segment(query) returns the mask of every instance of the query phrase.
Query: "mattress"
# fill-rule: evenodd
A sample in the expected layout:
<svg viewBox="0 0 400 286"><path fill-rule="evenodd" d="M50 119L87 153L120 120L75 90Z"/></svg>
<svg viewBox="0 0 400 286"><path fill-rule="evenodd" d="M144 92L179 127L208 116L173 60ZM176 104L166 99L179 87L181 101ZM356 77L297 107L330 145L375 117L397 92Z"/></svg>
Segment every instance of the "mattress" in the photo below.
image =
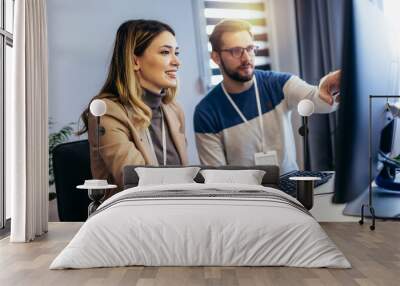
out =
<svg viewBox="0 0 400 286"><path fill-rule="evenodd" d="M194 184L183 184L134 187L121 192L106 200L98 209L82 226L75 236L50 265L50 269L112 267L138 265L151 266L278 266L348 268L352 266L313 217L297 200L281 191L273 188L251 185L229 184Z"/></svg>

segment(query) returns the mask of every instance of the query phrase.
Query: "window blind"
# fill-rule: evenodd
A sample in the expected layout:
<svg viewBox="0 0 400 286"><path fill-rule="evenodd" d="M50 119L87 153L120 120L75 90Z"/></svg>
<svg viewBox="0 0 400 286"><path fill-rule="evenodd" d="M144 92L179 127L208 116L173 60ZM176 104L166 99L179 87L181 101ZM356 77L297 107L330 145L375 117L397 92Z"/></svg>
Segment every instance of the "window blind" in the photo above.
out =
<svg viewBox="0 0 400 286"><path fill-rule="evenodd" d="M204 0L204 12L206 20L206 31L208 36L209 36L218 22L224 19L240 19L248 22L253 26L252 31L254 38L255 45L259 47L255 60L255 65L257 69L270 70L271 66L271 60L269 51L270 47L268 39L268 32L267 9L265 0ZM217 84L222 80L222 76L216 64L210 59L209 65L211 70L211 82L213 86ZM211 54L211 44L208 42L208 50Z"/></svg>

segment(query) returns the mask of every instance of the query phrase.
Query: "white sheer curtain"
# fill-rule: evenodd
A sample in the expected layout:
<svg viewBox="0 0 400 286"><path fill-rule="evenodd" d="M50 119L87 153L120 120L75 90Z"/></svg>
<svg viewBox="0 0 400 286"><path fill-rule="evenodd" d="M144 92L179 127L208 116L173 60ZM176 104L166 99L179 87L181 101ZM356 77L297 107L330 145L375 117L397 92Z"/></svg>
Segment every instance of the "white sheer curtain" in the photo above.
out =
<svg viewBox="0 0 400 286"><path fill-rule="evenodd" d="M47 46L46 0L19 0L15 2L14 37L14 52L13 93L6 101L7 108L6 113L6 187L11 189L12 196L11 225L11 233L10 242L25 242L30 241L46 232L48 228L48 79Z"/></svg>

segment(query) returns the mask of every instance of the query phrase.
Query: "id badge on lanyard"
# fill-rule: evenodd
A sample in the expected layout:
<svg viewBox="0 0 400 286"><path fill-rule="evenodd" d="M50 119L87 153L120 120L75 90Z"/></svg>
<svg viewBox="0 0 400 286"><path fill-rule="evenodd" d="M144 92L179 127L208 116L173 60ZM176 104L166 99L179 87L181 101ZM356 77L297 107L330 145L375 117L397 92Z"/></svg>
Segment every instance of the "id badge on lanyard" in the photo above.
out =
<svg viewBox="0 0 400 286"><path fill-rule="evenodd" d="M261 152L254 153L254 161L255 165L279 165L277 153L275 150L269 150L268 152L265 141L264 123L263 125L261 106L259 92L255 75L253 77L258 113L259 124L261 133ZM220 84L224 93L233 107L241 118L246 124L250 124L246 118L224 87L223 83Z"/></svg>
<svg viewBox="0 0 400 286"><path fill-rule="evenodd" d="M279 166L278 158L277 153L275 150L270 150L272 151L263 152L259 152L254 154L254 159L255 165L274 165Z"/></svg>

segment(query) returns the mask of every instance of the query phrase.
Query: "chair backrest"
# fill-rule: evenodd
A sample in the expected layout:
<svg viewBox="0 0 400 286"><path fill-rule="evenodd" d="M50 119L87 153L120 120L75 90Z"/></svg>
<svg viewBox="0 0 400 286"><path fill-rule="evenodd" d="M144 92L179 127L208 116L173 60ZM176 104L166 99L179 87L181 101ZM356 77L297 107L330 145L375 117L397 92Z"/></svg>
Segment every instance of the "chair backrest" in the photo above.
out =
<svg viewBox="0 0 400 286"><path fill-rule="evenodd" d="M89 144L87 139L79 141L64 143L57 146L53 149L53 164L55 181L55 185L57 196L57 204L60 221L85 221L88 216L88 207L90 200L86 190L77 190L75 186L83 184L85 179L91 179Z"/></svg>

